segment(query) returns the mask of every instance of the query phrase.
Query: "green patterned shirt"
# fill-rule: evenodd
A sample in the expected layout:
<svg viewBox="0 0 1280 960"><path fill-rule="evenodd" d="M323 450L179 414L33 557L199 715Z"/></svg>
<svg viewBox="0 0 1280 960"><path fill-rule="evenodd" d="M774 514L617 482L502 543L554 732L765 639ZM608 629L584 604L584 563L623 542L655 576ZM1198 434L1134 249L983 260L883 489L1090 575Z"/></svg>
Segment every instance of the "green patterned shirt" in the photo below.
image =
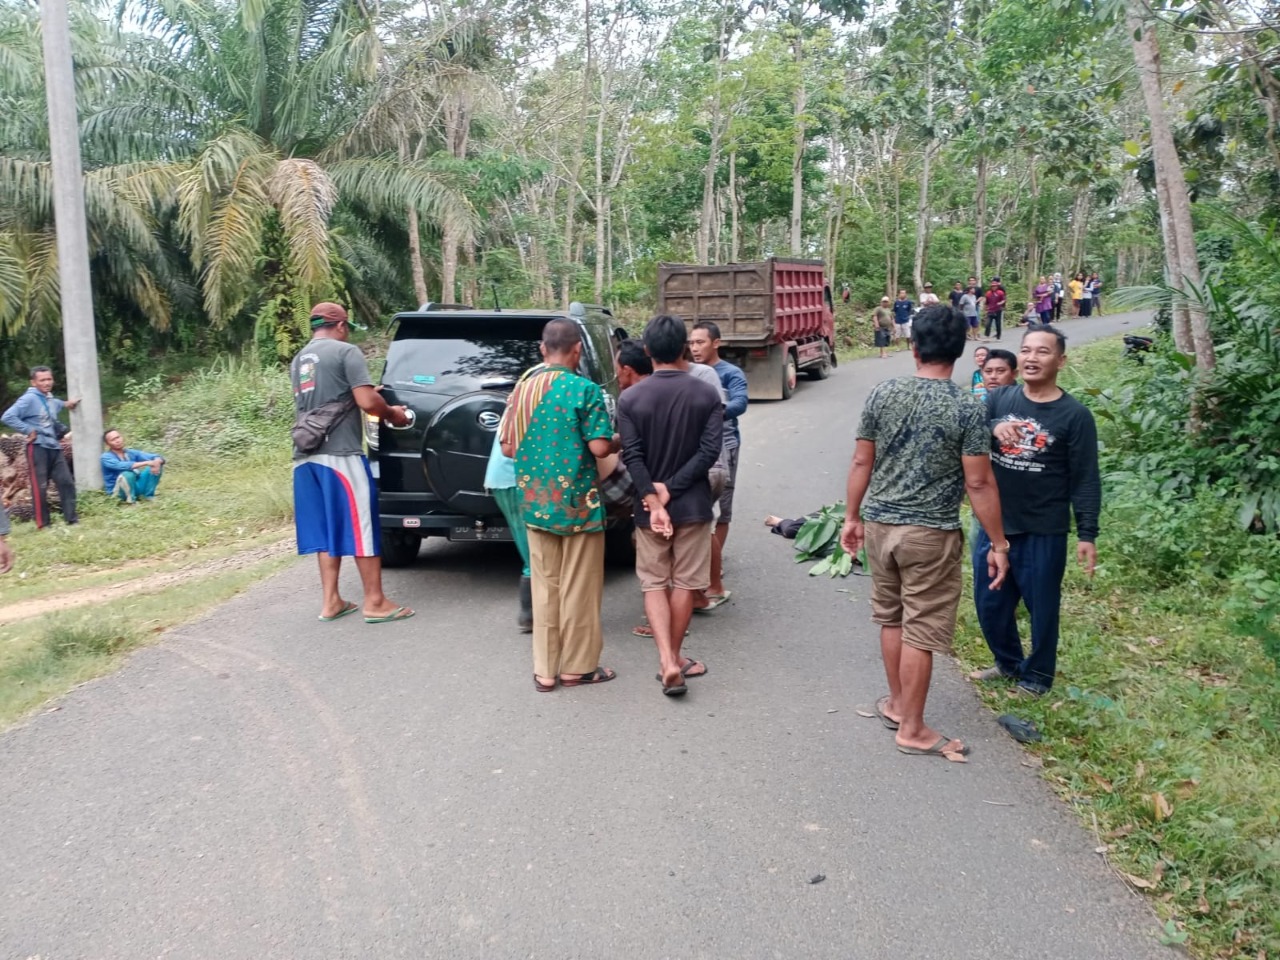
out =
<svg viewBox="0 0 1280 960"><path fill-rule="evenodd" d="M876 444L874 467L861 511L863 520L896 525L915 525L947 530L960 529L959 507L965 491L962 457L989 454L990 436L983 404L953 381L916 377L899 377L878 384L867 396L856 437Z"/></svg>
<svg viewBox="0 0 1280 960"><path fill-rule="evenodd" d="M593 439L612 439L613 431L602 389L595 383L562 367L539 367L524 377L512 395L509 416L525 407L528 416L514 456L516 479L523 503L526 526L563 536L604 531L605 514L597 487L597 464L587 445Z"/></svg>

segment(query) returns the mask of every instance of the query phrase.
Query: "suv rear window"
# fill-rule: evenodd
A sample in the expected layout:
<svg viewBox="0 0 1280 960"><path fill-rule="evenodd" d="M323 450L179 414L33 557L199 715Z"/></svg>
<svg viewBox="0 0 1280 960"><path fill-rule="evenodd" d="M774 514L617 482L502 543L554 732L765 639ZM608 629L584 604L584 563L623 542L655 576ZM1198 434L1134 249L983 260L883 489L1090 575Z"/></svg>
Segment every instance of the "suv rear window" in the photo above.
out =
<svg viewBox="0 0 1280 960"><path fill-rule="evenodd" d="M541 362L539 342L545 318L460 319L433 316L429 319L402 320L389 347L383 382L394 387L426 387L444 381L471 381L478 385L486 381L505 380L514 381L526 370Z"/></svg>

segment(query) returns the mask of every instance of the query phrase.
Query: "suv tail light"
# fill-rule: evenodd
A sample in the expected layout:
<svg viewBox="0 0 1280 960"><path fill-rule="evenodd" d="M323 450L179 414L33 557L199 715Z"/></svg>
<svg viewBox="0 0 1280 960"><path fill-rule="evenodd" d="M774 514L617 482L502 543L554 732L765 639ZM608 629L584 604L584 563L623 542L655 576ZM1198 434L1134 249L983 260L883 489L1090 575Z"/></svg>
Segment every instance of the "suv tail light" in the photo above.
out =
<svg viewBox="0 0 1280 960"><path fill-rule="evenodd" d="M364 414L364 431L367 444L370 451L377 451L379 446L379 427L381 422L380 418L371 414Z"/></svg>

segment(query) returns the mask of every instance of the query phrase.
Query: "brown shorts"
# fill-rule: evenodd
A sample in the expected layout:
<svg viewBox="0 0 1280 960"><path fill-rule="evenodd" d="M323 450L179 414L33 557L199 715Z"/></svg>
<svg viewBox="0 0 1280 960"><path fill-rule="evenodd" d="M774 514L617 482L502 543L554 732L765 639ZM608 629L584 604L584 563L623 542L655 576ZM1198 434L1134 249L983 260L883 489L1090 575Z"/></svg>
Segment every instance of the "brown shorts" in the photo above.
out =
<svg viewBox="0 0 1280 960"><path fill-rule="evenodd" d="M636 527L636 570L643 592L662 590L669 588L698 591L707 589L710 582L710 568L712 524L709 522L677 525L670 539L654 533L647 527Z"/></svg>
<svg viewBox="0 0 1280 960"><path fill-rule="evenodd" d="M867 557L871 568L873 621L886 626L902 626L904 643L918 649L945 654L951 651L962 587L963 536L960 530L947 530L911 525L895 525L867 522L865 526Z"/></svg>

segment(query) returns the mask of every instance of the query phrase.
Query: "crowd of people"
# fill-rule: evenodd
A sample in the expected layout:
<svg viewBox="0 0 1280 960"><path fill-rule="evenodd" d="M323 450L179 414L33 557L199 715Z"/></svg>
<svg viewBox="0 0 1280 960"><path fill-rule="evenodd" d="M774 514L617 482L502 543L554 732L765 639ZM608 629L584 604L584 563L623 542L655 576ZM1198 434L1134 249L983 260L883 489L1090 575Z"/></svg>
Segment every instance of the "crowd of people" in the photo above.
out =
<svg viewBox="0 0 1280 960"><path fill-rule="evenodd" d="M858 422L840 543L853 556L865 547L888 690L875 709L903 753L963 759L970 746L927 725L924 716L934 654L950 652L963 580L960 505L966 494L975 514L970 546L976 613L994 663L970 676L978 682L1008 680L1021 695L1042 696L1055 682L1061 588L1073 515L1079 563L1089 576L1094 570L1101 496L1095 424L1089 410L1057 385L1066 357L1066 337L1051 321L1060 299L1044 277L1032 301L1037 320L1024 331L1018 352L979 345L967 389L952 379L973 329L973 282L945 305L927 288L918 311L904 292L876 309L877 329L907 326L917 371L876 385ZM634 631L655 641L662 694L679 698L709 667L682 649L693 613L713 611L728 600L721 561L730 526L748 384L742 371L721 357L718 327L663 315L650 320L641 337L617 344L619 395L614 419L601 386L578 373L583 350L582 329L570 319L552 319L541 332L542 361L518 379L499 424L485 481L506 518L523 561L519 625L532 634L533 683L538 692L612 681L618 674L601 663L606 509L627 507L634 524L636 568L646 621ZM321 584L320 621L330 622L360 611L368 624L401 622L415 613L385 596L382 585L376 491L362 440L362 413L401 427L410 421L405 407L388 404L373 384L364 355L349 339L350 322L342 305L321 302L312 309L312 339L290 363L297 414L293 477L298 553L317 555ZM75 492L62 448L61 409L76 404L53 397L53 372L37 366L28 389L2 418L26 438L38 527L51 522L43 492L50 481L59 486L65 522L77 523ZM103 434L104 493L129 504L154 495L166 462L162 455L127 447L118 429ZM363 586L363 603L347 601L338 588L341 562L352 556ZM0 574L12 567L7 516L0 511ZM1021 602L1030 619L1029 650L1019 633L1016 613ZM983 297L990 311L997 280Z"/></svg>
<svg viewBox="0 0 1280 960"><path fill-rule="evenodd" d="M1077 559L1089 575L1094 569L1100 496L1095 427L1089 411L1056 384L1066 359L1065 336L1053 325L1039 322L1024 332L1018 352L982 346L974 352L975 370L967 389L951 379L970 333L969 313L932 300L909 319L916 375L889 379L872 390L858 424L841 545L854 556L865 546L873 584L871 601L889 688L875 710L903 753L963 759L970 746L927 726L924 716L934 654L950 652L963 577L960 504L967 494L976 519L970 546L978 620L992 652L993 665L972 675L979 682L1008 680L1021 695L1042 696L1055 680L1060 595L1073 513L1078 536ZM552 319L541 332L541 361L515 383L498 428L485 481L507 519L523 561L519 625L532 633L532 681L537 692L609 682L618 674L601 662L605 532L609 505L629 507L635 530L635 565L646 621L635 632L654 639L662 694L679 698L709 668L682 647L695 611L714 609L727 599L718 558L728 533L746 387L742 371L721 359L716 325L657 315L639 338L619 342L616 357L620 394L613 419L602 386L579 374L583 331L570 319ZM291 365L299 418L326 416L323 443L296 451L294 479L299 552L319 554L324 622L361 610L370 623L396 622L414 614L382 593L371 477L359 440L359 410L401 424L407 411L387 404L373 388L362 353L348 342L345 309L321 303L313 311L313 338ZM365 590L363 606L347 601L338 592L339 564L354 556ZM1018 633L1016 611L1022 602L1032 622L1029 651Z"/></svg>
<svg viewBox="0 0 1280 960"><path fill-rule="evenodd" d="M842 546L852 555L864 547L872 575L872 619L878 623L888 691L875 710L903 753L964 760L971 746L932 728L923 719L935 654L950 653L963 581L960 503L967 494L975 517L970 549L977 618L995 663L970 675L975 682L1008 681L1021 696L1043 696L1052 686L1056 672L1061 586L1066 569L1068 536L1073 515L1077 532L1077 559L1088 576L1094 574L1101 497L1096 428L1090 410L1058 386L1058 375L1066 362L1066 337L1053 324L1039 323L1024 331L1018 353L979 346L968 391L953 382L954 365L964 352L969 326L966 312L944 305L927 307L915 317L912 344L916 375L889 379L872 390L861 414L847 487ZM1015 617L1020 602L1030 618L1030 650L1025 648Z"/></svg>
<svg viewBox="0 0 1280 960"><path fill-rule="evenodd" d="M1061 272L1039 277L1013 326L1044 325L1060 321L1064 316L1077 317L1102 316L1102 281L1098 273L1081 271L1064 283ZM985 285L971 275L966 282L955 281L949 294L950 305L965 317L967 340L981 340L1002 339L1006 313L1011 307L1001 277L995 276ZM924 282L918 303L910 298L906 289L898 289L896 300L884 295L870 317L874 338L882 360L895 340L902 348L911 342L911 320L921 308L940 302L931 282ZM842 289L842 301L847 304L849 288L847 282Z"/></svg>

